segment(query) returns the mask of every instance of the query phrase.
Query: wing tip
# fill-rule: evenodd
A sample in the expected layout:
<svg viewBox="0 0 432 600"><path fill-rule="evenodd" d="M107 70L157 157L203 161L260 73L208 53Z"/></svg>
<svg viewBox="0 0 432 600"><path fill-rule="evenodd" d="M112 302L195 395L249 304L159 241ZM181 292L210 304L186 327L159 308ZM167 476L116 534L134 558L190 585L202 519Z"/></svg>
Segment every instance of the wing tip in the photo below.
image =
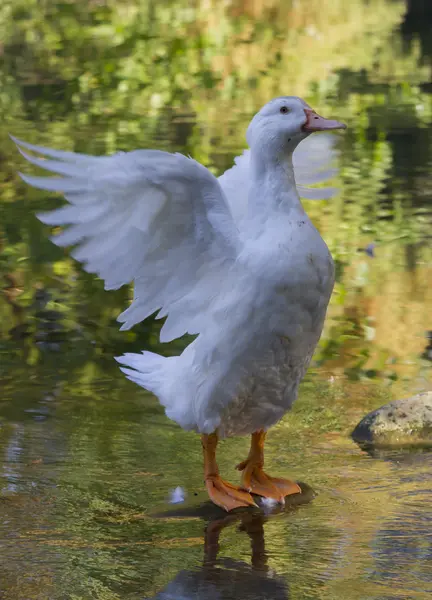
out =
<svg viewBox="0 0 432 600"><path fill-rule="evenodd" d="M52 211L48 211L50 212L36 212L35 214L36 218L44 224L49 225L50 225L49 220Z"/></svg>
<svg viewBox="0 0 432 600"><path fill-rule="evenodd" d="M18 176L26 183L31 186L33 185L30 180L31 180L31 176L29 176L20 171L17 171Z"/></svg>

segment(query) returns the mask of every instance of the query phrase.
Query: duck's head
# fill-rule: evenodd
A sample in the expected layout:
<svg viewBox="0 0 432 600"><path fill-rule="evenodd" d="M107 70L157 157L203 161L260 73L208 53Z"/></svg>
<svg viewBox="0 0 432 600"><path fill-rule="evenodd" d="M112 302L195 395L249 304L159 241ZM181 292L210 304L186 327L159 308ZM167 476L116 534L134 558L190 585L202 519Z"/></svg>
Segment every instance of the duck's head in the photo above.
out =
<svg viewBox="0 0 432 600"><path fill-rule="evenodd" d="M346 125L337 121L326 119L320 116L303 100L294 96L282 96L274 99L267 103L253 118L247 130L247 141L252 150L262 150L268 155L284 155L292 153L298 143L311 133L318 131L338 129L345 129Z"/></svg>

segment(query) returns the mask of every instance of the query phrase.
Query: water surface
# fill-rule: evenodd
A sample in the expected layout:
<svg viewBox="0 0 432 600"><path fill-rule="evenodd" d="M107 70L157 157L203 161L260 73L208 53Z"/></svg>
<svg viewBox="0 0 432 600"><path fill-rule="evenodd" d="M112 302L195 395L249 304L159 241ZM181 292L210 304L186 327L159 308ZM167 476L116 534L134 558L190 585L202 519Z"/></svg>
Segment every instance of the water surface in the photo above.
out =
<svg viewBox="0 0 432 600"><path fill-rule="evenodd" d="M431 52L427 14L419 12L423 3L382 0L343 2L164 2L42 3L19 0L0 13L3 44L0 59L0 288L0 597L6 600L213 599L380 600L425 599L432 595L431 453L398 451L367 454L350 441L349 432L364 413L390 400L430 388L430 308L432 303L430 230L431 106ZM153 320L121 333L115 320L132 295L127 288L111 294L49 241L49 232L34 217L35 211L59 205L61 199L24 187L15 174L23 165L6 132L36 143L97 154L146 147L187 152L220 174L244 147L244 132L251 115L273 95L300 94L322 114L345 120L350 128L338 137L341 193L329 202L309 203L305 206L330 247L337 264L337 281L323 337L292 413L269 434L266 459L269 473L289 475L313 488L301 505L270 513L262 511L227 516L204 503L200 440L167 420L155 399L123 378L112 356L145 348L178 354L186 340L159 348L159 324ZM248 439L232 439L220 445L220 467L227 479L238 481L234 466L247 454ZM166 500L177 485L188 493L184 505L172 507Z"/></svg>

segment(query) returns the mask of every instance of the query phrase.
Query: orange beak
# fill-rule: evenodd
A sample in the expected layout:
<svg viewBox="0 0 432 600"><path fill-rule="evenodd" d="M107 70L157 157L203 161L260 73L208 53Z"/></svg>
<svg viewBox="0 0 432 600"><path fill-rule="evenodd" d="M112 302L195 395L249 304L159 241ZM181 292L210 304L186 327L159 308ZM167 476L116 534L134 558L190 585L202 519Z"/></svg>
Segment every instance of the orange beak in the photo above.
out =
<svg viewBox="0 0 432 600"><path fill-rule="evenodd" d="M318 115L314 110L310 109L304 109L307 118L305 123L302 127L302 131L311 132L326 130L342 129L346 129L346 125L340 122L333 120L326 119Z"/></svg>

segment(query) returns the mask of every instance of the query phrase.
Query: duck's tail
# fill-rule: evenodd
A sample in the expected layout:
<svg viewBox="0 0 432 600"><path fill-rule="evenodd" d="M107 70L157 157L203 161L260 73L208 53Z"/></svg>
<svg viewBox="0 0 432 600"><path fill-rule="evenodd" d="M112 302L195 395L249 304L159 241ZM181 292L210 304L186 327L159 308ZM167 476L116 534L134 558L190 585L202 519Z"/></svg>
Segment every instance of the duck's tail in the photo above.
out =
<svg viewBox="0 0 432 600"><path fill-rule="evenodd" d="M178 386L180 371L179 357L164 357L149 351L144 351L140 354L127 353L115 359L122 365L121 371L132 381L156 395L169 418L175 421L186 430L196 429L196 425L191 410L191 400Z"/></svg>
<svg viewBox="0 0 432 600"><path fill-rule="evenodd" d="M132 353L127 353L119 357L116 357L116 361L128 368L121 367L121 371L126 374L127 378L148 390L152 392L159 397L162 395L163 380L167 378L162 375L166 367L165 363L170 359L148 351L145 351L140 354Z"/></svg>

